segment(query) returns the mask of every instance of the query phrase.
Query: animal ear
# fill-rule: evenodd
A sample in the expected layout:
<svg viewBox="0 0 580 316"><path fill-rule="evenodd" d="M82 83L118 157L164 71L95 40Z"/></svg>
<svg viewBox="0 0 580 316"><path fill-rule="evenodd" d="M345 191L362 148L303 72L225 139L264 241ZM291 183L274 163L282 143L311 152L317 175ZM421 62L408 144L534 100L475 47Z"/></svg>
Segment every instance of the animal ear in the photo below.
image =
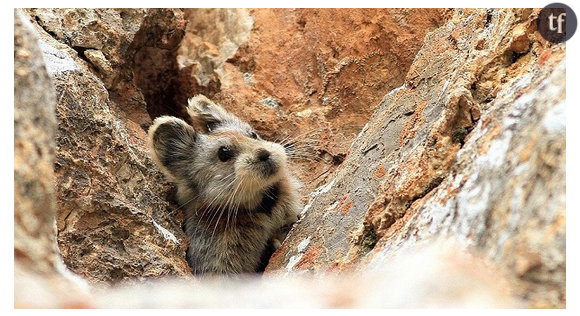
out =
<svg viewBox="0 0 580 316"><path fill-rule="evenodd" d="M194 125L205 132L210 132L218 126L229 122L238 123L239 119L234 115L228 112L222 107L220 105L216 104L203 95L198 95L189 99L188 102L187 112L192 119Z"/></svg>
<svg viewBox="0 0 580 316"><path fill-rule="evenodd" d="M188 171L188 167L195 153L195 145L198 135L192 127L184 121L175 117L163 116L154 120L154 121L148 132L148 141L152 154L152 158L159 168L170 180L175 181L187 177Z"/></svg>

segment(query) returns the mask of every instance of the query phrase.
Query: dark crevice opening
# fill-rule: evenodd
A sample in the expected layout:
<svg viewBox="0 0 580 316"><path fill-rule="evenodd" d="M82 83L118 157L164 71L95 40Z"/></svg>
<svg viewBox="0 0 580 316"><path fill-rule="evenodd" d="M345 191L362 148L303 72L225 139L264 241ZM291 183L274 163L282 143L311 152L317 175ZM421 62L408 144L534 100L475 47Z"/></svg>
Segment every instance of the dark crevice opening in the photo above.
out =
<svg viewBox="0 0 580 316"><path fill-rule="evenodd" d="M376 230L372 225L368 225L365 223L364 229L358 242L359 246L359 253L362 257L374 249L380 238Z"/></svg>
<svg viewBox="0 0 580 316"><path fill-rule="evenodd" d="M90 60L85 56L85 52L88 48L76 46L71 46L72 49L76 51L79 57L80 58L86 62L92 67L92 64Z"/></svg>
<svg viewBox="0 0 580 316"><path fill-rule="evenodd" d="M179 93L179 86L178 82L179 72L176 59L178 47L185 33L185 26L180 27L168 23L169 27L157 23L156 21L168 21L172 19L164 19L161 15L174 14L163 9L151 9L144 20L140 29L136 34L131 49L134 53L132 63L133 80L143 96L149 116L153 119L163 115L168 115L185 118L184 104L179 102L176 97Z"/></svg>
<svg viewBox="0 0 580 316"><path fill-rule="evenodd" d="M42 20L37 16L34 17L37 24L48 34L55 39L59 40L58 39L58 36L53 32L47 29L43 24Z"/></svg>
<svg viewBox="0 0 580 316"><path fill-rule="evenodd" d="M493 10L494 9L488 9L486 10L487 14L485 23L484 28L487 28L491 23L493 16L492 14Z"/></svg>
<svg viewBox="0 0 580 316"><path fill-rule="evenodd" d="M512 52L509 65L516 63L521 57L525 56L528 52L527 51L525 52L520 53L514 52Z"/></svg>
<svg viewBox="0 0 580 316"><path fill-rule="evenodd" d="M221 88L220 82L211 81L207 86L200 85L192 74L192 65L180 70L177 60L179 47L186 34L189 13L191 9L176 10L168 9L151 9L145 18L140 29L136 34L132 46L133 56L131 69L134 82L139 89L145 101L148 115L152 119L165 115L174 116L189 121L189 117L186 112L187 99L202 93L211 99ZM161 25L159 21L166 21Z"/></svg>

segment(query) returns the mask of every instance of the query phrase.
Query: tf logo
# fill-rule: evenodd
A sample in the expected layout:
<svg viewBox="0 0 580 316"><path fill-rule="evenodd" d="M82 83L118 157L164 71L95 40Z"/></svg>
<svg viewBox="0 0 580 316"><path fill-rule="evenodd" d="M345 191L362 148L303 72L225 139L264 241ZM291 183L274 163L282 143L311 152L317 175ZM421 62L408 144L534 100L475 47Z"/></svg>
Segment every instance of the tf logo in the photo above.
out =
<svg viewBox="0 0 580 316"><path fill-rule="evenodd" d="M547 6L541 10L537 20L538 30L544 39L553 43L559 43L564 42L571 38L575 31L576 30L577 22L576 16L573 10L567 5L560 3L554 3Z"/></svg>

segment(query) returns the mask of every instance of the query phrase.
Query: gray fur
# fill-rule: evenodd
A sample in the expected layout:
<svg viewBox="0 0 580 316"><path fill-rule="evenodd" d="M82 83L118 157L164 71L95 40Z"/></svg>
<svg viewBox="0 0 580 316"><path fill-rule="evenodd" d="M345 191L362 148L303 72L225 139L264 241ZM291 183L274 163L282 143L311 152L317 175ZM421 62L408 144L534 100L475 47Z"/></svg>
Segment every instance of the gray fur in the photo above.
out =
<svg viewBox="0 0 580 316"><path fill-rule="evenodd" d="M188 112L198 131L179 118L165 116L157 118L149 130L149 141L153 159L160 169L178 188L177 198L186 215L185 230L191 241L187 253L187 260L195 274L233 274L259 271L264 265L264 256L271 249L277 248L294 222L301 207L297 191L298 183L289 173L286 164L287 157L284 148L278 144L263 140L257 136L249 125L202 95L189 100ZM223 146L227 155L219 153Z"/></svg>

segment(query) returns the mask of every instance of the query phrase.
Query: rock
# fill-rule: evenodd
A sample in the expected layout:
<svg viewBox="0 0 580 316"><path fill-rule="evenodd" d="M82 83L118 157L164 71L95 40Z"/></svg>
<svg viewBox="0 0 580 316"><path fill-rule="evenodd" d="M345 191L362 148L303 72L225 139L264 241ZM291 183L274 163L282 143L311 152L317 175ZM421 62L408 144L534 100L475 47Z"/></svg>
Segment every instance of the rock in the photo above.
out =
<svg viewBox="0 0 580 316"><path fill-rule="evenodd" d="M145 17L146 9L66 9L40 8L38 9L28 9L29 13L42 28L57 40L75 50L81 58L88 60L97 70L96 72L107 88L111 88L116 81L121 69L130 55L130 46Z"/></svg>
<svg viewBox="0 0 580 316"><path fill-rule="evenodd" d="M521 307L520 303L507 296L508 285L496 275L489 274L489 270L478 258L458 253L452 249L453 244L440 244L429 247L412 249L383 266L342 275L327 275L323 277L311 275L266 276L262 278L249 277L244 279L224 281L218 279L206 280L200 283L195 283L171 280L157 280L135 285L119 286L96 293L93 306L107 308L510 308Z"/></svg>
<svg viewBox="0 0 580 316"><path fill-rule="evenodd" d="M262 137L272 140L283 140L294 145L294 167L304 186L304 196L326 181L345 156L350 145L370 117L383 95L402 84L404 77L421 45L421 40L427 32L441 26L449 16L447 9L262 9L222 9L218 10L186 10L190 23L179 48L180 79L181 91L190 94L204 93L251 123ZM208 19L216 20L211 28L206 27ZM183 104L186 95L180 97ZM310 115L301 115L309 111Z"/></svg>
<svg viewBox="0 0 580 316"><path fill-rule="evenodd" d="M38 47L37 38L29 23L20 16L19 12L15 9L15 44L14 51L15 59L14 84L15 88L14 137L15 162L14 167L15 189L15 259L30 262L40 262L35 267L44 273L53 272L57 254L52 223L55 221L56 205L52 180L54 173L53 169L55 145L54 138L56 127L54 108L56 101L54 91Z"/></svg>
<svg viewBox="0 0 580 316"><path fill-rule="evenodd" d="M212 95L219 91L221 84L227 84L228 80L224 65L226 61L234 56L239 46L247 40L253 21L246 9L196 9L187 11L187 26L185 34L179 45L178 53L176 57L179 71L184 74L180 77L185 79L181 84L180 92L184 99L200 93ZM213 24L215 27L206 27Z"/></svg>
<svg viewBox="0 0 580 316"><path fill-rule="evenodd" d="M131 46L133 54L128 58L128 66L124 70L123 79L116 88L112 91L112 95L122 107L128 118L137 123L145 130L151 124L151 120L161 115L185 116L186 97L180 92L182 87L180 74L176 59L179 45L185 34L185 29L187 24L185 14L182 9L149 9Z"/></svg>
<svg viewBox="0 0 580 316"><path fill-rule="evenodd" d="M301 220L291 231L286 242L270 262L268 270L313 271L317 273L355 269L384 264L413 245L427 243L440 239L458 239L463 251L480 254L501 268L497 271L515 284L511 295L522 299L528 307L566 307L565 212L565 45L544 46L536 40L530 42L528 52L522 55L520 46L514 47L512 37L521 38L521 29L528 29L536 23L533 16L520 9L484 10L458 10L446 25L428 34L402 86L384 97L376 112L353 144L349 154L330 183L316 191ZM537 57L547 50L552 52L542 65ZM530 38L540 38L534 34Z"/></svg>
<svg viewBox="0 0 580 316"><path fill-rule="evenodd" d="M565 203L565 44L553 45L542 40L535 28L538 9L389 9L235 9L212 10L180 9L25 9L39 36L38 48L27 39L15 18L15 307L96 307L100 308L185 307L267 307L386 308L462 307L467 308L566 307ZM181 229L182 213L172 201L173 189L150 160L144 134L153 118L166 114L183 117L185 98L203 92L255 126L263 137L286 142L304 187L306 206L301 218L272 260L262 278L245 277L235 280L193 279L184 259L188 241ZM58 250L68 268L85 279L77 281L61 263Z"/></svg>
<svg viewBox="0 0 580 316"><path fill-rule="evenodd" d="M401 84L421 43L417 38L423 38L427 32L443 24L450 10L436 9L411 10L407 9L381 10L346 9L339 10L315 9L268 9L258 10L236 9L183 10L175 9L29 9L36 22L63 44L70 45L102 81L118 108L127 118L146 129L154 118L165 114L185 118L184 108L188 97L203 93L250 122L264 138L295 143L295 168L304 185L304 196L323 183L346 155L349 146L371 115L382 95ZM260 102L268 98L275 99L280 106L265 110ZM303 111L312 111L312 115L302 116Z"/></svg>
<svg viewBox="0 0 580 316"><path fill-rule="evenodd" d="M141 279L166 275L189 277L191 273L185 261L185 251L188 242L181 228L181 212L168 204L169 186L151 161L146 143L146 133L140 126L125 117L120 103L111 96L91 66L74 50L39 29L41 36L40 45L54 84L46 90L56 91L56 116L58 127L55 134L50 135L53 143L56 138L56 161L54 165L57 205L57 227L59 248L67 267L90 281L112 283L132 278ZM114 60L125 56L128 39L133 39L141 19L131 20L139 14L122 14L127 11L109 10L84 11L54 10L52 15L64 23L61 30L65 38L86 48L84 57L99 58L110 61L116 78L126 80L120 76L120 69L127 66ZM123 39L113 42L119 51L114 51L99 40L105 37ZM65 37L70 32L78 37Z"/></svg>
<svg viewBox="0 0 580 316"><path fill-rule="evenodd" d="M177 89L171 87L177 83L177 69L174 61L178 44L184 34L185 24L183 11L179 9L64 9L42 8L26 10L44 31L72 50L69 55L77 55L83 60L78 63L87 62L87 67L91 69L102 82L125 116L143 127L151 123L151 116L155 117L160 114L153 111L157 107L164 107L166 111L179 111L173 99Z"/></svg>
<svg viewBox="0 0 580 316"><path fill-rule="evenodd" d="M51 307L72 307L86 299L87 291L86 283L66 270L58 251L55 236L56 202L53 182L54 171L56 119L54 111L56 102L54 90L38 45L36 33L23 13L16 9L14 17L14 147L14 294L15 307L23 308L36 306ZM71 290L77 292L77 296L71 297L66 295Z"/></svg>

